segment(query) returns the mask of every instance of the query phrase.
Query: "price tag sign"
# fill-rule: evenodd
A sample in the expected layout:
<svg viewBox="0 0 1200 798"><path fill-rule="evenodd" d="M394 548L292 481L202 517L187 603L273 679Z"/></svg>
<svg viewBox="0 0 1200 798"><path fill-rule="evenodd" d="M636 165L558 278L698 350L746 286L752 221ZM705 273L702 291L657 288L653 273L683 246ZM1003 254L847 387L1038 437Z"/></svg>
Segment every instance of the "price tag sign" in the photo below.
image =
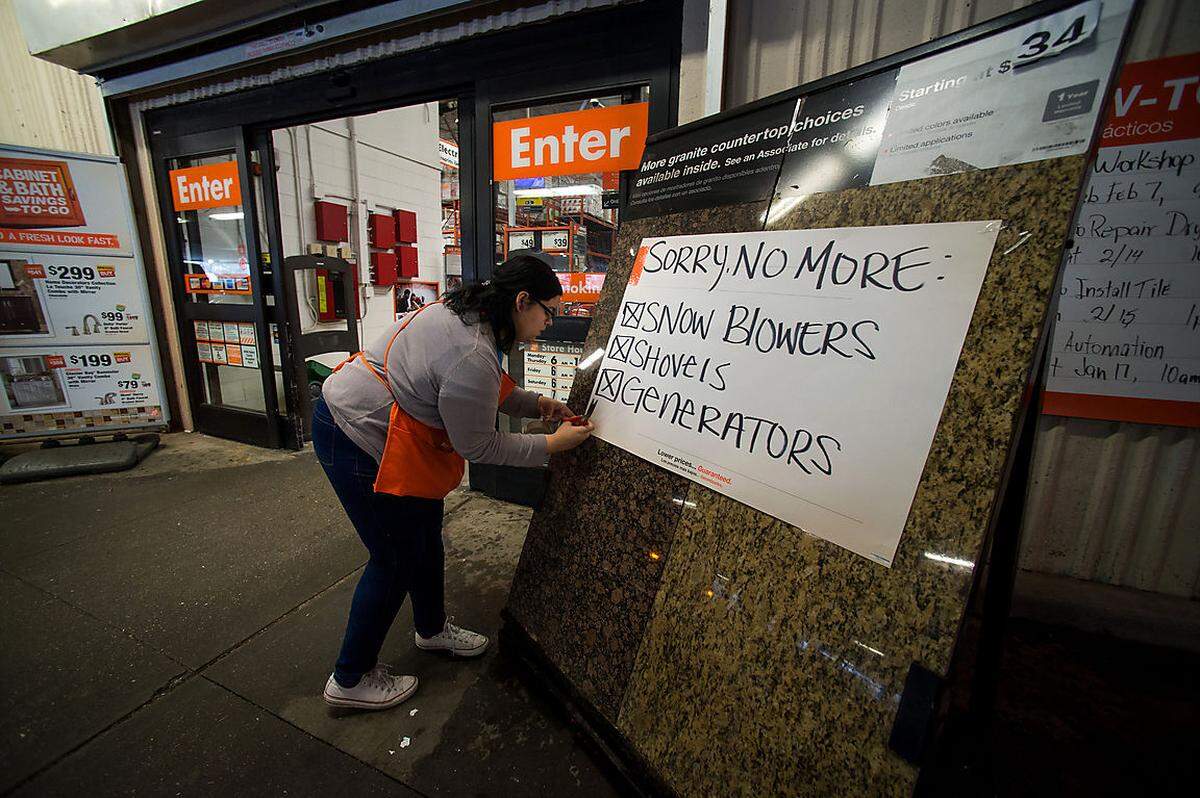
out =
<svg viewBox="0 0 1200 798"><path fill-rule="evenodd" d="M522 231L518 232L508 232L508 251L524 249L535 249L535 237L533 231Z"/></svg>
<svg viewBox="0 0 1200 798"><path fill-rule="evenodd" d="M161 401L150 347L142 345L119 349L89 346L70 348L28 348L5 351L0 360L0 378L7 389L0 393L0 412L37 416L52 414L118 410L127 415L132 408L149 413L151 407L160 407ZM152 412L156 416L162 413L159 409Z"/></svg>
<svg viewBox="0 0 1200 798"><path fill-rule="evenodd" d="M1035 23L1021 42L1013 57L1013 65L1019 67L1058 54L1089 39L1096 31L1100 18L1101 0L1090 0L1062 12L1045 17Z"/></svg>
<svg viewBox="0 0 1200 798"><path fill-rule="evenodd" d="M554 230L543 233L543 250L567 250L569 243L569 233L565 230Z"/></svg>
<svg viewBox="0 0 1200 798"><path fill-rule="evenodd" d="M144 343L149 337L145 304L139 288L136 263L128 259L108 259L78 255L23 252L0 255L0 268L6 295L25 310L0 328L0 346L52 341L68 345L109 345L117 343Z"/></svg>
<svg viewBox="0 0 1200 798"><path fill-rule="evenodd" d="M870 179L871 186L1031 162L1085 153L1090 146L1090 134L1108 91L1108 82L1133 6L1132 0L1089 0L1042 18L903 65L899 70Z"/></svg>

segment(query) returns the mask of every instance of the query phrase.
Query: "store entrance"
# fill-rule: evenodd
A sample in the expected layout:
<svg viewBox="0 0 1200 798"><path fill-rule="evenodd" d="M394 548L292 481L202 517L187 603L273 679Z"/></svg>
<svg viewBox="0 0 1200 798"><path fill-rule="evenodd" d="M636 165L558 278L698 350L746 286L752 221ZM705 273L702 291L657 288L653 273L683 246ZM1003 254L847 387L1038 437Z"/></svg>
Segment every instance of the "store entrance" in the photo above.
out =
<svg viewBox="0 0 1200 798"><path fill-rule="evenodd" d="M404 311L432 300L463 282L489 279L495 265L518 248L539 249L553 255L563 276L572 336L582 342L611 252L623 186L636 163L571 173L537 173L529 184L493 178L493 127L510 119L641 106L642 126L621 141L631 142L672 125L677 97L679 6L644 3L498 33L346 67L147 112L144 121L153 152L191 414L197 430L268 446L303 447L311 403L332 367L346 355L312 337L353 329L356 345L369 345ZM579 141L563 143L589 162L602 148L580 127ZM538 390L564 396L571 386L556 371L563 363ZM172 194L181 173L188 192L177 205ZM186 169L212 169L191 182ZM241 338L254 341L249 363Z"/></svg>
<svg viewBox="0 0 1200 798"><path fill-rule="evenodd" d="M195 428L201 432L263 446L280 447L287 422L283 387L277 376L277 353L272 346L275 328L269 255L260 243L261 164L265 161L262 149L248 141L243 128L236 127L155 140L153 150L183 362Z"/></svg>
<svg viewBox="0 0 1200 798"><path fill-rule="evenodd" d="M550 261L563 287L562 313L536 341L520 345L508 358L508 372L521 387L569 403L577 365L586 359L584 346L613 254L621 204L631 166L612 164L612 147L604 136L636 129L640 113L649 118L651 86L644 83L587 89L569 94L522 99L494 97L490 112L492 127L492 219L494 235L494 263L499 264L515 253L531 251ZM497 498L537 506L544 488L547 469L471 464L471 485ZM517 419L500 414L500 429L518 433L552 433L553 423L535 419ZM583 140L593 144L587 149L574 146ZM514 163L528 163L528 168L511 169ZM517 160L512 157L513 146L521 148ZM584 411L575 397L577 413Z"/></svg>
<svg viewBox="0 0 1200 798"><path fill-rule="evenodd" d="M354 340L364 347L381 338L401 315L438 300L445 291L461 284L463 212L459 157L469 158L471 148L459 136L461 97L407 104L370 113L317 120L273 129L268 134L274 161L274 189L270 195L272 252L290 268L281 303L287 323L285 341L286 369L301 388L293 398L301 430L307 434L312 405L333 368L350 353L336 350L332 342ZM347 267L336 271L321 266L333 258ZM354 335L333 338L349 328Z"/></svg>

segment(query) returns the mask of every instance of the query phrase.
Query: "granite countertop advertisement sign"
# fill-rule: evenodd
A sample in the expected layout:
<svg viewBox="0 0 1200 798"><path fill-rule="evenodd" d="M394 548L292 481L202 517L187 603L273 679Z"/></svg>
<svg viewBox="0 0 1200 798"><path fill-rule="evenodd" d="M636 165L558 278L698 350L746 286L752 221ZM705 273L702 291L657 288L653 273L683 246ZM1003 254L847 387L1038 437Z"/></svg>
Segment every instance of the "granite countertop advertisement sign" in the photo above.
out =
<svg viewBox="0 0 1200 798"><path fill-rule="evenodd" d="M744 114L706 124L649 145L635 177L625 218L643 218L688 210L752 202L777 197L772 213L782 213L810 194L902 181L1086 153L1133 0L1088 0L1064 10L911 63L797 98L787 98Z"/></svg>
<svg viewBox="0 0 1200 798"><path fill-rule="evenodd" d="M655 143L647 145L640 168L633 176L625 219L645 218L679 211L762 200L772 195L797 101L789 100Z"/></svg>
<svg viewBox="0 0 1200 798"><path fill-rule="evenodd" d="M643 239L594 386L596 435L647 460L881 564L891 566L939 420L999 228L997 221L679 236Z"/></svg>
<svg viewBox="0 0 1200 798"><path fill-rule="evenodd" d="M795 99L787 99L764 108L649 145L640 168L633 181L627 218L640 218L693 209L758 201L771 197L783 169L785 184L809 193L868 185L898 72L893 70Z"/></svg>

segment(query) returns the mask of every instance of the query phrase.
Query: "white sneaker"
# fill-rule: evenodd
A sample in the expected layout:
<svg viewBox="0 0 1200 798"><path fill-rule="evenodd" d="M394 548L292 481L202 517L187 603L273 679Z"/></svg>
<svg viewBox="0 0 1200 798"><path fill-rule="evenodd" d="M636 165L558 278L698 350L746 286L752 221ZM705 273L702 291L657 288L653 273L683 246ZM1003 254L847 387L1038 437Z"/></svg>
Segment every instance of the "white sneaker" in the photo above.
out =
<svg viewBox="0 0 1200 798"><path fill-rule="evenodd" d="M386 709L395 706L409 698L417 689L418 681L415 676L405 675L391 675L387 665L380 664L363 676L357 685L351 688L341 687L331 673L324 690L323 697L326 703L334 706L364 709Z"/></svg>
<svg viewBox="0 0 1200 798"><path fill-rule="evenodd" d="M454 656L468 658L480 656L488 648L489 640L487 636L455 626L449 618L446 622L442 632L432 637L426 638L414 632L415 645L422 650L439 651L444 651Z"/></svg>

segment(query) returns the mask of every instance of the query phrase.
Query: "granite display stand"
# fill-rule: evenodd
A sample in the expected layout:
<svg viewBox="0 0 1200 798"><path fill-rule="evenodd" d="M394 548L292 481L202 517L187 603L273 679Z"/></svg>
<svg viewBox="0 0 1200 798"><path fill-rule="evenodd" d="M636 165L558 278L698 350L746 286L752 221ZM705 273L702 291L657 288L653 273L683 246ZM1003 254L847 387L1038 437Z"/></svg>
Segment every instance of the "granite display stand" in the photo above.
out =
<svg viewBox="0 0 1200 798"><path fill-rule="evenodd" d="M1003 223L893 566L888 569L598 440L555 458L545 502L532 521L505 613L533 658L549 666L618 757L654 789L683 795L909 795L917 782L918 768L888 745L911 669L944 677L949 673L976 575L992 535L1016 535L995 523L1065 243L1086 158L1074 157L811 196L789 208L759 203L689 212L623 223L586 351L605 345L640 241L644 236L991 220ZM576 376L571 406L586 402L597 368Z"/></svg>

